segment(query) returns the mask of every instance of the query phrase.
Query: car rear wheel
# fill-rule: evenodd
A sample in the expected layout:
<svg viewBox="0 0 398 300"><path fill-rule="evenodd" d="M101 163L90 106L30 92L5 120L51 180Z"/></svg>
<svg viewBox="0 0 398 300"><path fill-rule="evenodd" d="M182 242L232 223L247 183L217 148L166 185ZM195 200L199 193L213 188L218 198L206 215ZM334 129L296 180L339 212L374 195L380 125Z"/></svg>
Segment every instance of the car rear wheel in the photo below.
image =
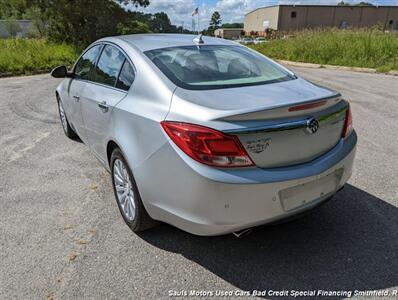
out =
<svg viewBox="0 0 398 300"><path fill-rule="evenodd" d="M61 124L63 128L65 135L70 138L73 139L77 137L77 134L74 132L69 123L63 106L62 102L57 94L57 98L59 113Z"/></svg>
<svg viewBox="0 0 398 300"><path fill-rule="evenodd" d="M111 156L111 168L113 187L116 200L118 206L125 223L135 232L146 230L156 225L156 221L151 218L146 211L139 194L137 186L131 171L121 151L117 148L113 152Z"/></svg>

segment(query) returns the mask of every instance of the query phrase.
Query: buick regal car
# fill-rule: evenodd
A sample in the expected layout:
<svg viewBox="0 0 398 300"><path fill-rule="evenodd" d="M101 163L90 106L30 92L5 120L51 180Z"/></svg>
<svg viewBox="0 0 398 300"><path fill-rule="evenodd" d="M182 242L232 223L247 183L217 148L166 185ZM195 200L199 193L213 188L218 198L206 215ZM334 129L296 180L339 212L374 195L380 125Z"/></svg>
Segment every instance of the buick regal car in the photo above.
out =
<svg viewBox="0 0 398 300"><path fill-rule="evenodd" d="M69 72L64 66L53 69L52 76L63 79L55 91L61 123L65 134L71 138L79 137L111 174L115 197L123 219L133 231L140 231L151 227L159 221L166 222L191 233L202 235L215 235L237 232L263 224L290 218L312 209L329 199L344 186L351 175L357 139L352 123L350 104L337 92L309 82L264 56L244 46L227 40L189 35L150 34L101 38L86 49Z"/></svg>

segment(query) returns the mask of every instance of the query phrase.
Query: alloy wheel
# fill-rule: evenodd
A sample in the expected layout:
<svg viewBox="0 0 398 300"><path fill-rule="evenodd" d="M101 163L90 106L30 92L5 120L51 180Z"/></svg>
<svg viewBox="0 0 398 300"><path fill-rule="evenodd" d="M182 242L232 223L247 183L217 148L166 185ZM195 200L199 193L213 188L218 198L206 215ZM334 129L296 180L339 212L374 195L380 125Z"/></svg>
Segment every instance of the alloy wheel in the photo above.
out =
<svg viewBox="0 0 398 300"><path fill-rule="evenodd" d="M61 101L58 101L59 108L59 112L62 125L64 130L67 132L68 128L68 125L64 109L62 104Z"/></svg>
<svg viewBox="0 0 398 300"><path fill-rule="evenodd" d="M126 167L124 163L119 158L114 161L113 169L114 185L118 202L124 215L129 221L133 221L135 216L135 212L136 206L135 208L134 193L132 183Z"/></svg>

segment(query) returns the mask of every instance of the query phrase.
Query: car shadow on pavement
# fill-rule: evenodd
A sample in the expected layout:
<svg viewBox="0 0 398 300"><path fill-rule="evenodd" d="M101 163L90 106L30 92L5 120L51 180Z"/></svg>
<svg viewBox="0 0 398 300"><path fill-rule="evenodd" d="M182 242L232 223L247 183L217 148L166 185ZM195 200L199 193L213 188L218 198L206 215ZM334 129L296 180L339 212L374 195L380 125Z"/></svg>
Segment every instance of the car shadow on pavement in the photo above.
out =
<svg viewBox="0 0 398 300"><path fill-rule="evenodd" d="M313 212L289 223L258 227L249 235L241 239L236 238L232 235L216 237L201 237L192 235L167 225L161 225L156 228L140 234L140 237L149 243L164 250L182 254L186 258L195 262L234 286L245 291L261 290L314 290L370 290L390 288L398 285L398 209L382 200L351 185L346 185L346 188L339 193L330 201Z"/></svg>

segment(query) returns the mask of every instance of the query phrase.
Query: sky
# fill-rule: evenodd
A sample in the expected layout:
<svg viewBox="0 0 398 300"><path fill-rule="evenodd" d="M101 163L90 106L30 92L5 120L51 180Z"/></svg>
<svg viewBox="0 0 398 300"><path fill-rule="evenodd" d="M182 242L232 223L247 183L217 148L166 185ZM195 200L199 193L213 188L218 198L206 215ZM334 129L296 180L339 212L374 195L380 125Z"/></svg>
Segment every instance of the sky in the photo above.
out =
<svg viewBox="0 0 398 300"><path fill-rule="evenodd" d="M257 8L267 6L279 4L315 4L319 5L336 4L342 0L320 0L316 1L306 0L280 0L282 1L274 0L150 0L150 4L148 7L135 9L146 13L166 12L174 25L181 26L183 24L184 28L191 29L192 25L192 21L191 12L197 7L199 7L199 25L200 29L207 28L208 26L211 15L214 11L218 11L221 15L223 23L239 22L243 22L244 14ZM398 0L365 0L376 5L398 5ZM344 1L353 4L364 0L344 0Z"/></svg>

